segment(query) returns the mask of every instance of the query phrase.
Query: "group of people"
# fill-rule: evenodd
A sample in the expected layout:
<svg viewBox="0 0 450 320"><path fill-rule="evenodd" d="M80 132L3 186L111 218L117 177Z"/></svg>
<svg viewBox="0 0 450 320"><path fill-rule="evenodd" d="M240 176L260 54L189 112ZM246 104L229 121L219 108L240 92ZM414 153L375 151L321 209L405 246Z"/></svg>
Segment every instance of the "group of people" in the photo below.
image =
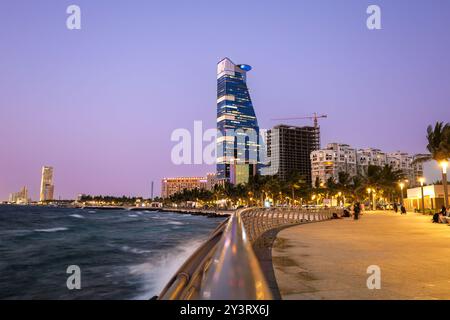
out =
<svg viewBox="0 0 450 320"><path fill-rule="evenodd" d="M362 210L361 205L359 202L356 202L353 206L353 218L356 220L358 220L360 216ZM347 208L349 209L344 209L343 216L344 217L351 217L351 208Z"/></svg>
<svg viewBox="0 0 450 320"><path fill-rule="evenodd" d="M402 203L400 206L400 212L401 214L405 214L407 213L406 210L405 206ZM395 213L398 213L398 205L395 203L394 202L393 209Z"/></svg>
<svg viewBox="0 0 450 320"><path fill-rule="evenodd" d="M444 206L442 206L441 211L434 214L433 217L433 223L438 223L449 224L450 227L450 210L449 210ZM345 209L344 208L343 217L350 217L352 216L351 211L353 211L353 216L354 220L358 220L360 217L362 209L362 205L358 202L356 202L353 206L353 208L350 207ZM402 205L400 205L400 213L402 214L406 214L406 208ZM395 205L394 203L393 208L395 213L399 212L399 208L396 203Z"/></svg>
<svg viewBox="0 0 450 320"><path fill-rule="evenodd" d="M450 222L449 212L445 206L442 206L441 211L433 215L433 223L442 223L446 224Z"/></svg>

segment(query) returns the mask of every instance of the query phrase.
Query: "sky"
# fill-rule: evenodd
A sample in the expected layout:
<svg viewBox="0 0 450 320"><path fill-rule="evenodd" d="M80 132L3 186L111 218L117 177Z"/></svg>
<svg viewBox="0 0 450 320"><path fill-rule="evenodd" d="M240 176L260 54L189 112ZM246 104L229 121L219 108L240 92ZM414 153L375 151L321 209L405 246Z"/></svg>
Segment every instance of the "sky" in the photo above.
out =
<svg viewBox="0 0 450 320"><path fill-rule="evenodd" d="M0 201L26 184L32 199L38 199L41 167L46 164L54 167L55 195L64 199L73 198L78 194L142 195L149 198L151 181L155 182L155 195L159 192L162 177L201 175L216 170L210 165L176 165L171 160L171 151L175 144L170 138L174 129L185 128L193 132L194 120L203 121L203 128L214 128L216 124L216 63L224 57L253 66L248 76L248 85L260 126L267 129L277 124L272 118L304 116L317 112L329 115L321 121L323 147L327 142L343 142L358 148L373 147L386 151L425 152L427 126L438 121L450 122L450 41L450 2L445 0L389 1L374 0L248 1L205 1L43 0L37 1L3 0L0 17ZM381 31L366 28L367 8L371 3L381 7ZM66 7L76 3L81 9L81 30L68 30ZM309 120L299 120L290 124L311 125Z"/></svg>

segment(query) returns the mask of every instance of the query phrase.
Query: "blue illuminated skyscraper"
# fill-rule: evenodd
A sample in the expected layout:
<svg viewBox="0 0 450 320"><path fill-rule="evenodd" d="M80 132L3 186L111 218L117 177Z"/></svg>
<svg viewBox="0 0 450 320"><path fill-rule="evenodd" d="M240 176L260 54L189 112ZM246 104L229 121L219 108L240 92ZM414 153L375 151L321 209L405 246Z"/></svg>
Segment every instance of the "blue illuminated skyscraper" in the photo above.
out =
<svg viewBox="0 0 450 320"><path fill-rule="evenodd" d="M233 184L247 183L250 176L256 174L258 169L259 157L259 129L258 124L246 82L247 72L251 70L251 66L242 64L236 66L230 59L226 58L217 63L217 127L218 131L217 146L217 173L218 179L229 182Z"/></svg>

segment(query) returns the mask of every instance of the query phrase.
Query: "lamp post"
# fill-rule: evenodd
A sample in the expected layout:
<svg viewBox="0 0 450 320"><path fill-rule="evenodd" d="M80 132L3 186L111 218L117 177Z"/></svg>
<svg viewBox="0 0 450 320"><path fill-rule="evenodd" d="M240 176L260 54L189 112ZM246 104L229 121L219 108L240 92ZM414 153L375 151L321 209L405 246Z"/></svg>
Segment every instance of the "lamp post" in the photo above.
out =
<svg viewBox="0 0 450 320"><path fill-rule="evenodd" d="M376 193L375 189L372 189L372 210L375 211L376 211L376 204L375 193Z"/></svg>
<svg viewBox="0 0 450 320"><path fill-rule="evenodd" d="M369 207L371 207L371 195L372 189L371 188L367 188L367 192L369 196Z"/></svg>
<svg viewBox="0 0 450 320"><path fill-rule="evenodd" d="M403 191L405 184L402 182L400 183L399 184L401 191L401 206L403 206Z"/></svg>
<svg viewBox="0 0 450 320"><path fill-rule="evenodd" d="M421 185L421 197L422 209L422 213L425 213L425 209L424 194L424 185L425 179L426 178L422 177L418 179L420 180L419 181Z"/></svg>
<svg viewBox="0 0 450 320"><path fill-rule="evenodd" d="M444 204L447 209L448 205L448 192L447 179L447 175L448 161L446 160L442 161L441 161L440 165L441 165L443 171L442 172L443 179L444 195Z"/></svg>

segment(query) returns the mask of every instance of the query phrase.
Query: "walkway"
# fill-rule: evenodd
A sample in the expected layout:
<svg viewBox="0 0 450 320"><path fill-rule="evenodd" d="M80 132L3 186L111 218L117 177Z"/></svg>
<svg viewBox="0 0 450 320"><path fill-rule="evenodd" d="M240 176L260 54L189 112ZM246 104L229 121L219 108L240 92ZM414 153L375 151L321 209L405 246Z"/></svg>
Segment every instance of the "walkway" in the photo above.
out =
<svg viewBox="0 0 450 320"><path fill-rule="evenodd" d="M365 213L359 221L344 219L295 226L285 229L278 234L272 252L275 275L281 295L283 299L450 299L450 226L431 223L431 217L411 213L405 216L387 212ZM378 265L381 269L381 290L368 290L366 283L367 279L370 275L366 273L369 265Z"/></svg>

